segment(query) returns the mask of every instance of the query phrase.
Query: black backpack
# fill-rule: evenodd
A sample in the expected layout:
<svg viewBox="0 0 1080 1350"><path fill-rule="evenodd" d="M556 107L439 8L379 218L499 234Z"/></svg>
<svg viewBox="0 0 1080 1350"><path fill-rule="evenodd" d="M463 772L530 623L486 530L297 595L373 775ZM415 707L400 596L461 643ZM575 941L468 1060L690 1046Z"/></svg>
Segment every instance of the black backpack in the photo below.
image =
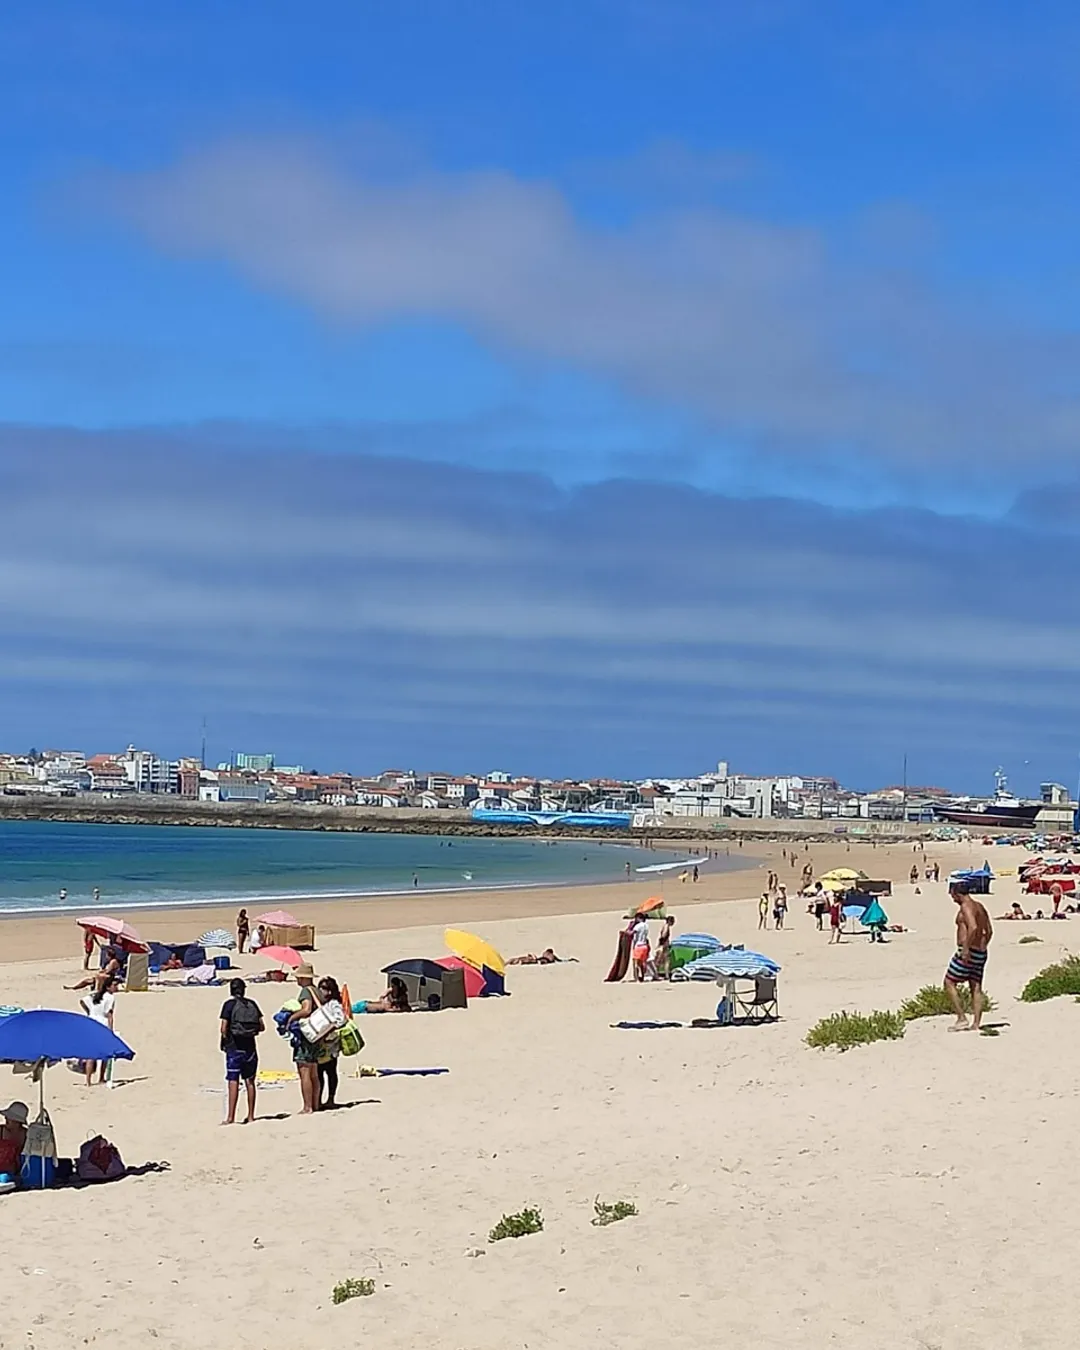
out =
<svg viewBox="0 0 1080 1350"><path fill-rule="evenodd" d="M262 1019L261 1012L257 1004L251 999L245 997L235 999L230 1018L230 1031L233 1038L253 1039L259 1032Z"/></svg>

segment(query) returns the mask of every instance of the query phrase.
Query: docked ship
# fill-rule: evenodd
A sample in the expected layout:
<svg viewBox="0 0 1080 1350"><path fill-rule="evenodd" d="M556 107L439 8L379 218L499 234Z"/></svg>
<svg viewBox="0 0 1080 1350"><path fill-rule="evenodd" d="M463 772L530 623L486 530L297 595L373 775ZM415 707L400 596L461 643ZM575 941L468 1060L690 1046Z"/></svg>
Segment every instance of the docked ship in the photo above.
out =
<svg viewBox="0 0 1080 1350"><path fill-rule="evenodd" d="M959 798L934 808L936 816L940 819L978 829L993 830L1031 829L1042 806L1042 802L1024 802L1008 791L1005 773L999 768L995 773L996 792L991 800Z"/></svg>

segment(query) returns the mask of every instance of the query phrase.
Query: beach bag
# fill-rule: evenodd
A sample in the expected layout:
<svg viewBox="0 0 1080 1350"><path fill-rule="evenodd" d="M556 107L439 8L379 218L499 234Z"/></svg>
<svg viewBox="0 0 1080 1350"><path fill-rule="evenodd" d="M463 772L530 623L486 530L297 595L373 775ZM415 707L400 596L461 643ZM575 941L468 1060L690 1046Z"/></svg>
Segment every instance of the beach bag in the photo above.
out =
<svg viewBox="0 0 1080 1350"><path fill-rule="evenodd" d="M36 1119L27 1126L26 1140L23 1149L23 1157L39 1157L55 1160L57 1156L54 1132L48 1112L42 1107Z"/></svg>
<svg viewBox="0 0 1080 1350"><path fill-rule="evenodd" d="M364 1039L359 1029L352 1020L348 1020L341 1029L339 1035L339 1050L341 1055L350 1056L358 1054L364 1046Z"/></svg>
<svg viewBox="0 0 1080 1350"><path fill-rule="evenodd" d="M315 1008L309 1017L300 1020L297 1024L305 1040L310 1043L316 1043L333 1031L338 1031L345 1025L346 1017L342 1004L335 1001L329 1001Z"/></svg>
<svg viewBox="0 0 1080 1350"><path fill-rule="evenodd" d="M252 1039L259 1033L260 1026L262 1019L260 1009L254 1001L245 997L235 999L230 1018L230 1031L233 1036Z"/></svg>
<svg viewBox="0 0 1080 1350"><path fill-rule="evenodd" d="M100 1135L82 1144L75 1170L79 1180L91 1182L112 1180L124 1175L126 1170L116 1146Z"/></svg>

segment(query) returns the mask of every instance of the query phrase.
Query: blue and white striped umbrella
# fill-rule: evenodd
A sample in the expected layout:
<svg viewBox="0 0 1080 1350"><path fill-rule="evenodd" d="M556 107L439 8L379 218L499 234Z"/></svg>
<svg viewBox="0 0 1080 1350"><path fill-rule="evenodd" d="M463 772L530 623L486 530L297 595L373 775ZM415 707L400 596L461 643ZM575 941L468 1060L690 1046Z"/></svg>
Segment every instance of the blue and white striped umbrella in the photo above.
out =
<svg viewBox="0 0 1080 1350"><path fill-rule="evenodd" d="M236 947L236 939L228 930L220 929L206 931L199 939L199 945L206 947L216 947L230 950Z"/></svg>
<svg viewBox="0 0 1080 1350"><path fill-rule="evenodd" d="M714 981L720 978L751 977L762 975L774 975L781 968L769 958L754 952L730 950L706 955L673 972L671 977L673 981Z"/></svg>

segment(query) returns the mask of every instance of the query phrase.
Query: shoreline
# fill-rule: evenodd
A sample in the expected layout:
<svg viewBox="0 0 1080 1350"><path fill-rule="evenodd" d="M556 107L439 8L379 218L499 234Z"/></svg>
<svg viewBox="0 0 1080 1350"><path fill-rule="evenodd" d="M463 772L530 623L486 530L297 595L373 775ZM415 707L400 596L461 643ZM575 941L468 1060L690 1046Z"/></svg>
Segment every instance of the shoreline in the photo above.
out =
<svg viewBox="0 0 1080 1350"><path fill-rule="evenodd" d="M559 890L567 888L625 885L627 878L570 878L563 880L528 880L439 887L406 887L396 889L246 893L201 897L189 896L152 900L103 900L99 902L107 910L157 912L256 905L330 903L336 901L357 901L450 896L464 894L529 890ZM19 919L61 917L85 913L93 902L92 897L84 904L27 905L17 909L0 905L0 922ZM676 861L688 868L715 860L693 857ZM744 866L719 869L726 872L744 871ZM746 867L756 866L755 860L748 857ZM678 850L657 849L658 854ZM642 879L640 884L651 884Z"/></svg>
<svg viewBox="0 0 1080 1350"><path fill-rule="evenodd" d="M839 840L805 847L794 865L782 859L782 841L763 843L745 856L745 866L701 873L698 884L678 882L676 872L618 881L537 885L508 888L478 888L442 893L409 890L406 894L361 896L355 893L332 899L314 896L288 902L299 921L314 926L318 937L437 926L475 926L503 920L554 918L582 914L619 914L657 893L665 896L670 911L712 903L751 899L763 889L768 869L777 871L788 887L791 907L795 910L799 873L804 860L812 862L816 874L838 865L857 866L895 882L904 879L912 857L909 844L875 846ZM81 939L70 912L11 915L0 926L0 962L20 962L68 957L81 950ZM124 914L145 939L161 941L193 940L203 931L221 926L233 932L239 902L124 908Z"/></svg>

